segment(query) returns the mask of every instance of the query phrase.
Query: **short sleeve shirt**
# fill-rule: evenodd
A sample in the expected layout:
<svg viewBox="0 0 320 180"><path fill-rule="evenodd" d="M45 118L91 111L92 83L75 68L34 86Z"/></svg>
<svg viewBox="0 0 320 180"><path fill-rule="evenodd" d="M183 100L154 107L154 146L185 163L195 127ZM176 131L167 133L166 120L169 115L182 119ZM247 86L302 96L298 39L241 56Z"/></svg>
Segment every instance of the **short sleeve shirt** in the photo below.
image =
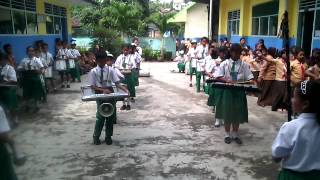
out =
<svg viewBox="0 0 320 180"><path fill-rule="evenodd" d="M41 53L41 56L43 60L47 66L52 65L53 61L53 57L51 53L47 52L45 53Z"/></svg>
<svg viewBox="0 0 320 180"><path fill-rule="evenodd" d="M122 69L131 69L136 68L135 64L136 64L133 59L132 59L130 55L124 56L126 55L121 54L120 57L119 55L115 63L115 68Z"/></svg>
<svg viewBox="0 0 320 180"><path fill-rule="evenodd" d="M31 58L27 57L29 58L24 58L20 63L18 67L18 69L23 70L39 70L44 67L44 66L39 58L35 57Z"/></svg>
<svg viewBox="0 0 320 180"><path fill-rule="evenodd" d="M240 60L234 61L231 59L227 59L221 63L219 69L217 73L217 77L223 77L228 80L232 80L232 78L231 73L233 64L235 61L235 68L234 70L237 74L237 81L240 82L247 81L253 79L254 77L252 73L248 64Z"/></svg>
<svg viewBox="0 0 320 180"><path fill-rule="evenodd" d="M93 86L96 86L102 88L108 87L112 87L112 85L119 82L120 80L116 72L113 67L107 66L106 66L102 68L98 66L97 66L90 71L89 76L89 84ZM101 71L103 71L102 75L104 76L101 79Z"/></svg>
<svg viewBox="0 0 320 180"><path fill-rule="evenodd" d="M3 67L0 67L0 71L1 77L3 80L8 82L10 81L17 82L16 72L14 68L10 65L8 64Z"/></svg>

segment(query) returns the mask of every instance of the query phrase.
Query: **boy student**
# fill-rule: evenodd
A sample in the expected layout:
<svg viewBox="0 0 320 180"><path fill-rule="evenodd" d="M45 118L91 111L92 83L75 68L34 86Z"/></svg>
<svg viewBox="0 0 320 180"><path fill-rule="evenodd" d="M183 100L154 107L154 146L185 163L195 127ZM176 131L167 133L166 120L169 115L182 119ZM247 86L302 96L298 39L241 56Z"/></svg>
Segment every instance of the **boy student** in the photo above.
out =
<svg viewBox="0 0 320 180"><path fill-rule="evenodd" d="M34 48L30 46L26 48L27 56L26 58L22 59L18 67L18 69L22 74L22 80L23 96L27 101L26 105L26 110L27 110L31 109L31 105L36 106L32 108L34 112L39 111L38 102L42 98L43 94L43 88L40 76L43 71L44 67L40 59L36 57Z"/></svg>
<svg viewBox="0 0 320 180"><path fill-rule="evenodd" d="M5 110L8 111L13 124L14 125L18 124L17 119L17 113L16 113L18 106L18 99L16 93L16 88L14 87L6 87L0 86L0 105L2 105ZM0 83L3 84L10 84L14 85L17 84L17 80L16 73L15 69L8 62L8 58L4 54L0 52Z"/></svg>
<svg viewBox="0 0 320 180"><path fill-rule="evenodd" d="M280 129L277 136L274 141L272 147L272 156L275 162L281 162L282 168L278 176L278 180L320 180L320 158L319 154L320 146L320 92L320 85L319 81L305 81L298 83L294 91L294 95L292 99L292 107L294 112L300 114L297 119L284 123Z"/></svg>
<svg viewBox="0 0 320 180"><path fill-rule="evenodd" d="M74 60L69 60L70 57L74 58L73 57L70 53L69 49L67 47L67 43L65 40L62 44L62 47L59 49L58 50L56 57L57 58L56 63L56 70L60 72L59 73L61 78L61 84L62 82L61 88L66 88L64 87L70 88L70 62L74 62ZM73 67L74 63L72 66Z"/></svg>
<svg viewBox="0 0 320 180"><path fill-rule="evenodd" d="M223 103L217 105L216 113L216 117L224 120L225 128L226 135L224 139L225 143L230 144L234 140L238 144L243 144L238 134L240 123L248 122L248 115L247 100L245 92L243 90L235 89L227 88L229 89L223 89L222 101ZM233 83L249 81L253 80L253 75L248 65L240 60L242 48L239 44L232 44L230 50L230 54L231 58L225 61L220 64L219 72L217 74L217 79L223 82L228 83ZM232 135L231 132L231 126L232 128ZM223 107L217 107L221 105Z"/></svg>
<svg viewBox="0 0 320 180"><path fill-rule="evenodd" d="M137 49L136 44L132 43L131 45L130 52L130 58L132 58L131 62L132 61L135 62L135 67L136 68L132 69L133 77L134 75L135 86L138 86L139 84L139 72L141 60L141 55L138 53L136 47Z"/></svg>
<svg viewBox="0 0 320 180"><path fill-rule="evenodd" d="M103 51L98 51L96 54L96 61L98 65L90 71L89 76L89 83L94 91L98 94L108 94L114 92L112 86L115 83L116 87L126 92L128 90L120 85L120 80L112 67L112 58L107 58L107 53ZM95 128L93 136L93 144L97 145L101 144L100 139L99 139L104 125L105 123L105 141L107 145L112 145L113 125L116 121L117 116L116 115L116 109L110 117L105 118L100 115L97 110L96 117L96 121ZM101 104L105 102L101 100L97 100L97 109ZM116 103L114 100L110 102L116 108Z"/></svg>
<svg viewBox="0 0 320 180"><path fill-rule="evenodd" d="M8 64L15 68L16 70L16 66L17 66L15 58L13 54L13 50L11 44L5 44L3 47L3 49L7 56L8 62Z"/></svg>
<svg viewBox="0 0 320 180"><path fill-rule="evenodd" d="M41 56L47 66L47 67L44 74L45 80L47 91L47 92L49 91L48 84L48 80L50 83L51 87L55 92L56 90L53 79L53 68L54 60L52 55L49 51L48 53L48 45L47 43L43 43L42 46L43 53L42 51Z"/></svg>
<svg viewBox="0 0 320 180"><path fill-rule="evenodd" d="M124 45L123 50L123 54L119 55L115 63L115 68L119 69L120 71L123 70L131 70L131 72L129 73L124 74L125 77L124 82L127 86L129 91L130 96L130 100L128 98L123 101L123 107L122 105L121 110L129 110L131 109L130 102L131 99L131 101L134 101L134 97L136 96L135 88L135 84L134 77L132 71L132 69L136 68L135 62L131 57L129 54L129 45Z"/></svg>
<svg viewBox="0 0 320 180"><path fill-rule="evenodd" d="M190 78L190 82L189 86L191 87L193 86L192 83L192 78L193 74L196 74L197 63L196 56L197 41L196 40L192 40L191 43L191 47L190 47L188 52L187 54L189 62Z"/></svg>
<svg viewBox="0 0 320 180"><path fill-rule="evenodd" d="M197 92L200 92L201 77L203 81L203 88L204 90L205 81L204 77L205 73L205 56L206 58L209 54L208 51L208 40L206 37L202 37L204 38L201 38L200 44L196 49L196 57L197 61L196 72L196 86Z"/></svg>
<svg viewBox="0 0 320 180"><path fill-rule="evenodd" d="M71 49L69 49L70 52L73 58L74 58L75 68L71 69L70 68L72 78L72 82L76 82L75 81L76 78L78 82L81 82L80 71L80 61L79 63L81 55L77 49L76 48L76 43L74 42L72 42L71 47Z"/></svg>

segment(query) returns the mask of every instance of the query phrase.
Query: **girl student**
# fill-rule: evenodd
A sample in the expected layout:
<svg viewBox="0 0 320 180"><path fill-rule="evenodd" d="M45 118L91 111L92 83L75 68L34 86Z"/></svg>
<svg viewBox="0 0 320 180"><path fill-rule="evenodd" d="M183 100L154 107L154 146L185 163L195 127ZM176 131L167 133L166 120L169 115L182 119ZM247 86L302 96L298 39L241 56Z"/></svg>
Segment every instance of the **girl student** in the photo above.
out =
<svg viewBox="0 0 320 180"><path fill-rule="evenodd" d="M42 47L43 52L41 54L42 59L44 60L47 66L47 67L44 74L45 80L47 91L47 92L49 91L48 84L50 82L51 87L55 93L56 89L57 90L55 87L53 76L53 68L54 60L52 55L48 50L48 44L43 42Z"/></svg>
<svg viewBox="0 0 320 180"><path fill-rule="evenodd" d="M234 140L238 144L242 144L242 140L240 138L238 133L240 125L240 123L244 123L248 122L248 113L247 100L246 96L245 91L239 89L229 88L215 88L218 89L224 89L219 93L222 93L222 98L221 103L217 104L216 109L216 117L224 120L226 134L224 140L225 143L230 144ZM254 77L250 70L249 65L240 60L242 48L239 44L232 44L230 50L230 54L231 58L226 60L220 64L219 72L217 74L217 78L218 80L226 83L251 82Z"/></svg>
<svg viewBox="0 0 320 180"><path fill-rule="evenodd" d="M189 87L192 87L193 86L192 83L193 74L196 74L197 65L197 61L196 57L197 51L196 52L197 46L197 42L196 40L192 40L191 42L191 46L188 51L187 55L189 63L189 68L190 80Z"/></svg>
<svg viewBox="0 0 320 180"><path fill-rule="evenodd" d="M278 133L272 145L272 157L277 162L281 162L282 168L278 176L278 180L316 180L320 179L320 158L319 154L320 146L320 92L320 86L319 81L304 81L299 83L294 90L292 101L292 107L294 111L299 114L298 118L283 124Z"/></svg>
<svg viewBox="0 0 320 180"><path fill-rule="evenodd" d="M305 80L306 78L306 76L305 71L306 71L308 66L307 65L305 62L305 56L304 51L300 48L296 46L293 46L291 49L292 59L290 63L291 77L291 86L293 87L297 86L300 82Z"/></svg>
<svg viewBox="0 0 320 180"><path fill-rule="evenodd" d="M44 67L40 59L36 57L35 53L35 49L30 46L26 48L27 57L23 59L20 63L18 67L18 71L20 71L22 75L21 82L22 80L23 96L27 101L26 104L26 110L31 110L35 112L39 110L38 103L41 99L43 94L42 89L43 88L40 76L43 71Z"/></svg>
<svg viewBox="0 0 320 180"><path fill-rule="evenodd" d="M267 106L271 106L273 101L274 91L273 84L275 79L276 73L276 68L275 64L271 63L268 61L263 60L263 63L260 69L260 70L258 78L258 83L260 90L261 88L261 93L259 97L258 98L257 104L262 107ZM267 51L264 49L261 50L261 57L267 57L273 59L277 58L276 57L276 48L270 47Z"/></svg>
<svg viewBox="0 0 320 180"><path fill-rule="evenodd" d="M263 57L264 60L269 62L270 63L275 64L276 70L275 80L273 83L273 89L276 91L273 91L272 110L272 111L276 111L279 109L286 109L287 107L288 96L287 89L287 67L285 59L286 59L286 54L285 50L281 50L279 54L279 57L275 59L273 57L269 56Z"/></svg>
<svg viewBox="0 0 320 180"><path fill-rule="evenodd" d="M206 77L213 79L216 77L215 74L218 68L219 68L219 64L216 63L216 59L218 58L218 53L216 48L211 47L209 50L209 54L205 59L206 63L205 72ZM208 98L207 105L213 107L213 112L215 111L214 94L214 90L211 85L212 84L207 84L207 91L209 96Z"/></svg>
<svg viewBox="0 0 320 180"><path fill-rule="evenodd" d="M131 73L123 73L125 77L124 81L125 82L123 83L127 85L130 97L130 99L125 99L123 102L123 106L119 109L124 110L129 110L131 109L130 100L134 100L135 95L136 97L135 86L135 80L133 75L132 74L132 69L136 68L135 63L131 57L130 59L130 46L128 45L124 45L123 48L123 53L117 57L114 67L121 71L124 70L131 70Z"/></svg>
<svg viewBox="0 0 320 180"><path fill-rule="evenodd" d="M307 75L313 80L319 80L320 78L320 49L315 49L312 54L313 54L311 58L312 60L313 58L314 65L311 67L306 71L306 75Z"/></svg>

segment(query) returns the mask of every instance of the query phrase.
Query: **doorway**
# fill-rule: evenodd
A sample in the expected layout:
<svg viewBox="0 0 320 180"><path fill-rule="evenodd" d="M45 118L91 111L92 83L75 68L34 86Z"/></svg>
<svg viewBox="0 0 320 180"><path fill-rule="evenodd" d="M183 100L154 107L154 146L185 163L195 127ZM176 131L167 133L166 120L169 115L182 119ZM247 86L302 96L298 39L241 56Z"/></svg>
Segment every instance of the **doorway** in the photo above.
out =
<svg viewBox="0 0 320 180"><path fill-rule="evenodd" d="M305 10L301 12L300 11L299 16L298 30L297 45L301 47L302 47L305 52L306 55L310 55L312 46L312 42L313 28L314 19L315 11L313 10Z"/></svg>

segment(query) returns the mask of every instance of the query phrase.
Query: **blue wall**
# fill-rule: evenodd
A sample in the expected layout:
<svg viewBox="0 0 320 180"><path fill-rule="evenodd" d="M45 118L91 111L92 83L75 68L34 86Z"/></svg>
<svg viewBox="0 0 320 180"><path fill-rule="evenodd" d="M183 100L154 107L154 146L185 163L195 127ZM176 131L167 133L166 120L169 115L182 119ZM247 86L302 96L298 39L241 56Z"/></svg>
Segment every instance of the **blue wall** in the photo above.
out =
<svg viewBox="0 0 320 180"><path fill-rule="evenodd" d="M311 48L320 48L320 38L314 38L313 41L313 47Z"/></svg>
<svg viewBox="0 0 320 180"><path fill-rule="evenodd" d="M18 64L26 55L26 47L31 46L33 46L35 41L42 40L48 44L49 46L49 50L54 56L55 52L55 42L56 38L60 38L61 40L62 36L60 35L0 35L0 49L3 50L2 47L3 45L8 43L12 45L13 49L13 52L17 62ZM69 35L68 39L71 39L71 35Z"/></svg>

